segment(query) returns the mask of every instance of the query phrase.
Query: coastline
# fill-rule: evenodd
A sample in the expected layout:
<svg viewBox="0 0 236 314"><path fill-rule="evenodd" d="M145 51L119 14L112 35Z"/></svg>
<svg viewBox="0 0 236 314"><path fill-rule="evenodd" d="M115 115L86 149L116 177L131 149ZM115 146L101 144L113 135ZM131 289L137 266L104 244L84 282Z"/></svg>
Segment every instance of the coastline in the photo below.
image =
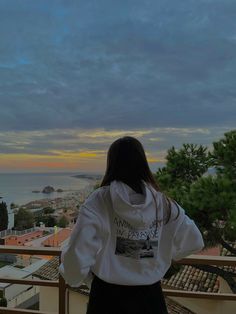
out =
<svg viewBox="0 0 236 314"><path fill-rule="evenodd" d="M82 198L81 193L85 194L96 185L100 177L96 175L77 174L73 175L73 173L61 174L53 174L49 173L47 174L22 174L0 175L0 183L1 189L0 191L1 201L6 202L9 209L11 204L13 203L19 207L23 206L29 203L45 202L57 199L67 199L71 197ZM46 186L51 186L56 190L51 193L41 193Z"/></svg>
<svg viewBox="0 0 236 314"><path fill-rule="evenodd" d="M74 175L71 177L82 179L93 180L97 180L97 181L102 179L102 175L96 174L77 174L79 175Z"/></svg>
<svg viewBox="0 0 236 314"><path fill-rule="evenodd" d="M37 210L40 208L45 207L49 207L51 206L56 209L66 208L70 207L72 209L76 209L76 208L79 204L83 203L90 193L94 190L94 186L96 185L97 181L98 180L93 180L91 179L87 181L87 185L84 186L77 190L72 190L62 191L67 194L58 197L58 196L50 198L44 198L36 200L34 200L22 205L21 207L25 207L32 210ZM54 191L53 193L49 193L50 196L53 196Z"/></svg>

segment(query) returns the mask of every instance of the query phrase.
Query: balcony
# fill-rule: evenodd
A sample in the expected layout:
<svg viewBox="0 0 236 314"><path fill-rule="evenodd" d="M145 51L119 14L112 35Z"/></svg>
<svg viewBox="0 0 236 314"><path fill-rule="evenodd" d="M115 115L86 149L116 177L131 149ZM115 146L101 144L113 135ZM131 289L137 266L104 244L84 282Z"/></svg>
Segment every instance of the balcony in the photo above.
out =
<svg viewBox="0 0 236 314"><path fill-rule="evenodd" d="M75 292L66 285L62 277L59 274L59 280L49 280L6 278L0 278L0 283L5 283L25 285L41 287L40 294L40 300L47 299L43 306L40 302L40 310L27 310L18 308L0 307L0 314L25 314L29 313L36 314L50 314L57 313L62 314L85 313L86 304L87 300L87 296L80 296L80 300L78 297L78 293ZM191 309L193 313L200 314L206 314L210 313L219 314L231 314L235 312L236 304L236 294L228 292L219 293L192 291L188 291L173 289L168 289L164 288L164 295L172 300L177 302L186 307ZM215 256L193 255L180 261L179 263L185 265L208 265L236 267L236 257ZM0 254L3 253L36 256L56 256L60 258L61 249L55 248L38 248L7 246L0 246Z"/></svg>

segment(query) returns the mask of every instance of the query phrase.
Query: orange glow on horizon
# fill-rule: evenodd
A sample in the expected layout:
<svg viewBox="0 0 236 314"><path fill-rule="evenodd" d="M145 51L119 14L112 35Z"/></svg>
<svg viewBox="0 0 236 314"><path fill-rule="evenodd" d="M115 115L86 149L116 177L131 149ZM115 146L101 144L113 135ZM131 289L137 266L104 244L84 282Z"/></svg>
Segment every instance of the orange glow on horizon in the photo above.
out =
<svg viewBox="0 0 236 314"><path fill-rule="evenodd" d="M87 151L76 152L62 151L55 151L50 153L54 155L26 154L0 154L0 171L11 171L9 172L16 171L58 171L92 171L99 172L105 170L106 160L106 152L101 150L102 151ZM147 154L147 159L149 163L153 164L163 162L165 161L162 158L158 158L148 153Z"/></svg>
<svg viewBox="0 0 236 314"><path fill-rule="evenodd" d="M93 152L77 152L73 153L61 152L56 155L45 155L23 154L1 154L0 159L0 171L20 171L18 170L27 171L57 171L78 171L78 169L82 171L100 171L104 169L105 163L105 158L100 156Z"/></svg>

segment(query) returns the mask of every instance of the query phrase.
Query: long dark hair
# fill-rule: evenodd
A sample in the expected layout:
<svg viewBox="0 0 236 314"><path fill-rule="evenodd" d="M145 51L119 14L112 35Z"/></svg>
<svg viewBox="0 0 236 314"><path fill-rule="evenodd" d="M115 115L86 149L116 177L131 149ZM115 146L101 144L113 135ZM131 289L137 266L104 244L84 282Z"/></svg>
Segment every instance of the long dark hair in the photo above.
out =
<svg viewBox="0 0 236 314"><path fill-rule="evenodd" d="M108 151L107 158L107 166L105 174L100 186L105 186L110 185L111 182L115 180L123 182L129 186L138 193L142 193L143 189L143 182L148 183L153 188L157 191L161 191L149 167L145 152L143 147L141 143L134 137L127 136L118 139L112 143ZM165 223L169 222L171 215L171 199L162 193L162 200L164 207L166 210L166 216ZM179 207L178 212L177 218L179 214ZM176 205L178 207L175 201L173 201Z"/></svg>
<svg viewBox="0 0 236 314"><path fill-rule="evenodd" d="M107 158L107 166L106 170L105 175L102 181L101 186L105 186L110 184L113 180L121 181L128 185L138 193L142 193L143 181L150 184L155 190L160 191L159 187L153 176L148 164L144 149L141 143L135 138L128 136L117 139L115 142L113 142L108 151Z"/></svg>

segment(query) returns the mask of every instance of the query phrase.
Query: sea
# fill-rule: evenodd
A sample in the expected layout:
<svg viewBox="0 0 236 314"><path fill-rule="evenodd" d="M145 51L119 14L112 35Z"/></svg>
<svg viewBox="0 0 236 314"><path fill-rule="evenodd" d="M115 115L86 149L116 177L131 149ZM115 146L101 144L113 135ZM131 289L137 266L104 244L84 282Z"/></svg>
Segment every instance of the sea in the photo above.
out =
<svg viewBox="0 0 236 314"><path fill-rule="evenodd" d="M85 188L91 183L91 180L84 178L73 177L79 173L11 173L7 174L3 173L5 174L0 174L0 201L4 201L8 206L12 203L19 205L23 205L31 201L47 198L53 199L59 197L63 197L75 191L79 191ZM55 190L60 189L64 192L55 192L48 194L42 193L43 187L51 185ZM39 191L41 192L35 193L32 191Z"/></svg>

